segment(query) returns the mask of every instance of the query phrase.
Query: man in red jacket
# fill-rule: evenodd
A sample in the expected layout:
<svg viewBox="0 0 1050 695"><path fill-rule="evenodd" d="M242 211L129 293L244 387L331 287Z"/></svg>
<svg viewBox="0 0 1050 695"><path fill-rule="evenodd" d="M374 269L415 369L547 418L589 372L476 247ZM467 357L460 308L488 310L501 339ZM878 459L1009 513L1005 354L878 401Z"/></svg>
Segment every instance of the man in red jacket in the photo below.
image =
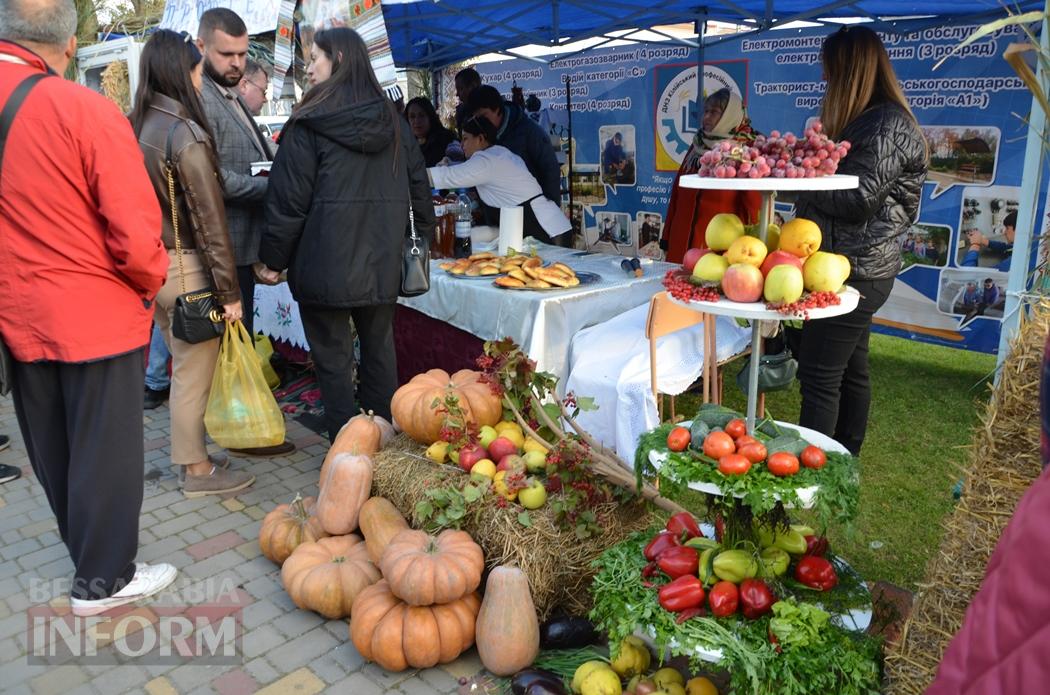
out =
<svg viewBox="0 0 1050 695"><path fill-rule="evenodd" d="M175 578L174 566L135 564L143 489L142 391L144 380L143 349L149 337L153 298L166 278L167 258L160 241L161 212L130 125L113 103L92 91L61 78L75 52L76 11L72 0L5 0L0 5L0 104L7 105L19 84L32 75L50 74L32 87L11 122L0 162L0 333L13 358L13 397L19 424L34 473L44 489L75 567L70 601L75 615L93 615L160 591Z"/></svg>

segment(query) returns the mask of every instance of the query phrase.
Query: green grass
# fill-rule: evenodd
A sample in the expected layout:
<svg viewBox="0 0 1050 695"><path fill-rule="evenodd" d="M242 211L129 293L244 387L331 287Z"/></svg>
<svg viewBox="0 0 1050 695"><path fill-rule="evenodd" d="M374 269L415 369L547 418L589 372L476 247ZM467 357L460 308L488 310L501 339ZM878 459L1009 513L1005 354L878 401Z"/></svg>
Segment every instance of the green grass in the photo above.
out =
<svg viewBox="0 0 1050 695"><path fill-rule="evenodd" d="M873 384L873 402L861 462L861 498L853 535L849 537L840 529L832 529L829 535L837 554L845 557L867 580L884 580L912 590L922 578L929 558L936 552L941 540L941 520L953 507L952 487L959 478L972 432L989 394L987 384L995 364L995 356L920 343L882 335L871 336L870 370ZM776 419L797 423L800 400L797 388L767 395L766 408ZM746 401L733 379L740 367L731 364L726 370L724 403L743 412ZM701 402L694 393L678 397L676 410L689 417Z"/></svg>

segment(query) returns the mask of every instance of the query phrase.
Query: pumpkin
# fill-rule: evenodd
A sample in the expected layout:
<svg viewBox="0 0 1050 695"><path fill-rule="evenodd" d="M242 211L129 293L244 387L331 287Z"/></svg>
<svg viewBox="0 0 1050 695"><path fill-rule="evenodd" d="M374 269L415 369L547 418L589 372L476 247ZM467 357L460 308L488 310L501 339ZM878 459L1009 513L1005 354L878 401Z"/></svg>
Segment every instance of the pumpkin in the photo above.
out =
<svg viewBox="0 0 1050 695"><path fill-rule="evenodd" d="M465 531L445 530L435 537L423 531L405 530L394 536L382 553L380 567L395 596L413 606L426 606L454 601L476 590L480 583L484 562L482 550Z"/></svg>
<svg viewBox="0 0 1050 695"><path fill-rule="evenodd" d="M474 644L475 623L481 601L475 592L449 603L424 607L410 606L392 594L385 578L362 591L354 602L349 627L350 637L356 649L366 660L373 661L386 670L396 672L410 668L427 668L453 661Z"/></svg>
<svg viewBox="0 0 1050 695"><path fill-rule="evenodd" d="M488 384L480 381L481 373L471 370L461 370L451 375L441 369L433 369L417 375L395 392L391 404L392 417L399 427L418 443L430 444L438 439L447 414L444 410L445 396L455 396L466 420L479 426L494 425L501 420L503 410L501 398L493 392Z"/></svg>
<svg viewBox="0 0 1050 695"><path fill-rule="evenodd" d="M527 577L518 567L498 566L489 573L476 627L478 652L483 665L491 672L499 676L509 676L531 665L539 652L539 624Z"/></svg>
<svg viewBox="0 0 1050 695"><path fill-rule="evenodd" d="M317 518L312 514L316 500L312 497L302 498L298 493L291 503L278 505L264 517L260 528L259 543L262 554L271 561L281 565L302 542L313 542L328 535L321 526Z"/></svg>
<svg viewBox="0 0 1050 695"><path fill-rule="evenodd" d="M372 562L378 565L384 550L393 538L402 531L410 528L406 520L396 507L388 499L381 497L372 497L363 504L359 516L359 526L365 540L368 553Z"/></svg>
<svg viewBox="0 0 1050 695"><path fill-rule="evenodd" d="M395 435L393 426L383 418L375 415L372 411L362 412L358 415L352 417L339 431L324 460L319 479L323 481L331 460L340 453L354 453L372 456L389 443Z"/></svg>
<svg viewBox="0 0 1050 695"><path fill-rule="evenodd" d="M350 615L354 600L362 590L381 579L380 572L368 558L365 545L356 534L325 538L298 546L282 566L281 575L283 586L295 604L300 608L314 611L329 619L345 618Z"/></svg>
<svg viewBox="0 0 1050 695"><path fill-rule="evenodd" d="M344 535L357 530L360 509L370 495L373 472L373 465L370 456L345 453L335 456L321 481L321 486L316 508L316 514L324 530L331 535Z"/></svg>

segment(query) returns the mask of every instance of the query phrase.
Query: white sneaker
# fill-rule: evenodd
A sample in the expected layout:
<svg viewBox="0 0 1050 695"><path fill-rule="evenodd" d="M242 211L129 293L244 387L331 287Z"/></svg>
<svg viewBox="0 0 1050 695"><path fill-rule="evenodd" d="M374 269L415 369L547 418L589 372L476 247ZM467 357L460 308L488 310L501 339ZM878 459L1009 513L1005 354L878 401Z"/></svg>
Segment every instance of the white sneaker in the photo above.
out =
<svg viewBox="0 0 1050 695"><path fill-rule="evenodd" d="M151 565L137 562L133 579L119 591L108 597L95 600L88 600L71 597L70 602L73 614L79 617L86 617L96 615L118 606L134 602L156 594L170 585L176 577L177 571L173 565L162 563Z"/></svg>

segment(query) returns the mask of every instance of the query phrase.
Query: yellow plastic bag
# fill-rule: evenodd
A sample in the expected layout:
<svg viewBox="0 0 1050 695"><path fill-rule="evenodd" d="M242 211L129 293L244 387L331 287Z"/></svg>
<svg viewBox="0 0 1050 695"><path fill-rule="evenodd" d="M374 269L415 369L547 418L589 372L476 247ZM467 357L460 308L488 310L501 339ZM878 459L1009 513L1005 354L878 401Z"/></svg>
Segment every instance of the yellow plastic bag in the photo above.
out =
<svg viewBox="0 0 1050 695"><path fill-rule="evenodd" d="M283 416L264 378L251 336L240 321L228 323L223 336L204 419L207 432L216 443L225 448L239 449L272 446L282 443L285 437L285 424Z"/></svg>
<svg viewBox="0 0 1050 695"><path fill-rule="evenodd" d="M254 349L259 359L263 375L267 384L271 391L277 388L280 384L280 379L273 368L270 359L274 352L272 344L269 337L261 333L257 333L254 337Z"/></svg>

